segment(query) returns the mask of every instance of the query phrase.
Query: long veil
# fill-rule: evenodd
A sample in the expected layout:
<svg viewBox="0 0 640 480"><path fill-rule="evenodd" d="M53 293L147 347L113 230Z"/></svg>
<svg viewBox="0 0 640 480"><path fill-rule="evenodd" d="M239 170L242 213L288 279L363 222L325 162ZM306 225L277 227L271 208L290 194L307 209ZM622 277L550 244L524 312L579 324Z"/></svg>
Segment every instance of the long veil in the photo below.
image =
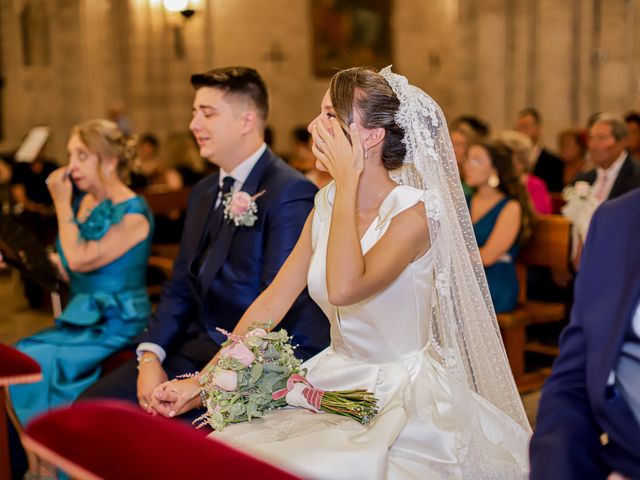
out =
<svg viewBox="0 0 640 480"><path fill-rule="evenodd" d="M457 379L452 388L452 396L463 414L459 420L469 422L469 412L465 407L465 392L454 390L468 388L504 412L529 433L531 430L508 361L501 337L466 202L463 193L457 166L444 114L436 102L422 90L408 83L406 78L392 72L389 66L379 72L389 84L401 102L395 121L405 132L404 141L407 151L403 167L391 174L393 178L403 184L424 190L433 257L436 292L432 301L429 321L431 354L438 355L450 378Z"/></svg>

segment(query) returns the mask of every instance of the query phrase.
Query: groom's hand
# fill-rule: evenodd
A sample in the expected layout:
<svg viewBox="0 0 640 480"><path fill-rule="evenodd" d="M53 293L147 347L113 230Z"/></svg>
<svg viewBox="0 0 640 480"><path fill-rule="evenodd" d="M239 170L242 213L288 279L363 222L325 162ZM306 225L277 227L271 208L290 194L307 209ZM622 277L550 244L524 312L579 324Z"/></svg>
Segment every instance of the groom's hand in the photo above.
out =
<svg viewBox="0 0 640 480"><path fill-rule="evenodd" d="M142 409L149 413L152 413L151 405L152 403L152 395L157 386L167 381L168 377L161 364L157 356L151 352L144 352L139 361L138 367L137 390L137 395L138 401Z"/></svg>
<svg viewBox="0 0 640 480"><path fill-rule="evenodd" d="M150 408L155 412L166 417L172 417L183 414L188 411L201 406L201 402L199 394L201 387L197 378L185 378L185 379L166 382L158 386L153 393L152 400Z"/></svg>

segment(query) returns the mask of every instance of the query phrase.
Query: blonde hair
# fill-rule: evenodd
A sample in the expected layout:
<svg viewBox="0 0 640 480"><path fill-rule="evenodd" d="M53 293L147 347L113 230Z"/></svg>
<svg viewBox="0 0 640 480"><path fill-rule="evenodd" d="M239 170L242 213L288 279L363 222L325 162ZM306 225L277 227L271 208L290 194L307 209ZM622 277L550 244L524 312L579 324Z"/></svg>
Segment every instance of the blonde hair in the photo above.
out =
<svg viewBox="0 0 640 480"><path fill-rule="evenodd" d="M511 130L507 130L500 133L498 137L498 140L508 147L512 152L512 159L522 167L522 171L529 173L530 169L530 164L529 160L534 146L530 138L523 133Z"/></svg>
<svg viewBox="0 0 640 480"><path fill-rule="evenodd" d="M123 182L128 183L131 171L136 167L135 163L137 159L137 135L128 136L119 128L117 124L111 121L103 119L94 119L82 123L73 127L71 131L71 135L77 135L85 146L93 153L97 156L100 163L105 158L115 158L117 162L116 171L118 176Z"/></svg>

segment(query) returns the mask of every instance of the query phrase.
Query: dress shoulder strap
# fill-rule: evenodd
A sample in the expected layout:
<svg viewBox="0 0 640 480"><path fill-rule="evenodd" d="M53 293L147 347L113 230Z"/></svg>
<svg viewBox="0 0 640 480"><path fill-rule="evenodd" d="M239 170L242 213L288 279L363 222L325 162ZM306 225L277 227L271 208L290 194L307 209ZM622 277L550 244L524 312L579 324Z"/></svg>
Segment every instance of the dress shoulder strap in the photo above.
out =
<svg viewBox="0 0 640 480"><path fill-rule="evenodd" d="M422 201L427 206L426 192L417 188L408 186L398 186L393 189L385 199L379 208L378 217L378 228L386 224L395 216Z"/></svg>

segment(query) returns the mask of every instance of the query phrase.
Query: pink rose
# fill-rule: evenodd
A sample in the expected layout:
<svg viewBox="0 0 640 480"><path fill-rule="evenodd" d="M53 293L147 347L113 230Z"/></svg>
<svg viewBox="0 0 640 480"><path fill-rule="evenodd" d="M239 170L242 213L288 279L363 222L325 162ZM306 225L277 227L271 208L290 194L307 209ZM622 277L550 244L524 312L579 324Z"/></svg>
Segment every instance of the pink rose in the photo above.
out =
<svg viewBox="0 0 640 480"><path fill-rule="evenodd" d="M252 197L247 193L242 191L238 191L232 195L232 196L229 208L232 215L237 217L241 216L247 212L250 206L252 201Z"/></svg>
<svg viewBox="0 0 640 480"><path fill-rule="evenodd" d="M257 336L262 337L268 334L267 333L263 328L257 328L255 329L250 331L245 335L248 336Z"/></svg>
<svg viewBox="0 0 640 480"><path fill-rule="evenodd" d="M241 342L225 347L221 352L221 356L228 357L238 360L242 365L247 366L251 365L255 359L254 353L245 345Z"/></svg>
<svg viewBox="0 0 640 480"><path fill-rule="evenodd" d="M589 193L589 191L591 187L589 183L585 181L579 181L574 184L575 192L579 197L586 197Z"/></svg>
<svg viewBox="0 0 640 480"><path fill-rule="evenodd" d="M222 389L226 391L233 391L237 389L237 373L232 370L217 369L214 375L213 379L216 385Z"/></svg>

